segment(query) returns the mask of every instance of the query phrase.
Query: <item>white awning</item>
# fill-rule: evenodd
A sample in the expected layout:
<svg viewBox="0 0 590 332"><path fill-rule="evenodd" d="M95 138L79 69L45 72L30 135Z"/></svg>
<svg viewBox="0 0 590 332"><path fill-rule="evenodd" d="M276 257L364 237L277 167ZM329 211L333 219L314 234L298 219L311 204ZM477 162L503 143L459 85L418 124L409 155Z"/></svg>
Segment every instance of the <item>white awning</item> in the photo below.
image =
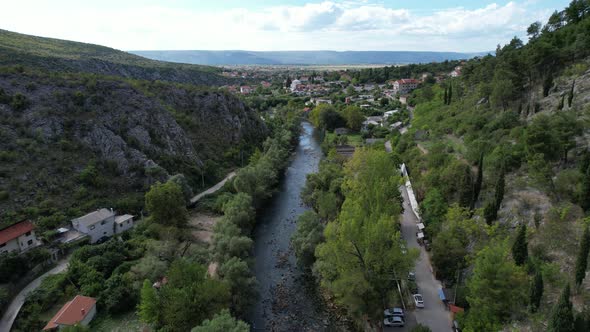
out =
<svg viewBox="0 0 590 332"><path fill-rule="evenodd" d="M418 233L417 234L417 238L420 239L424 238L424 233L420 232Z"/></svg>
<svg viewBox="0 0 590 332"><path fill-rule="evenodd" d="M418 223L417 226L419 230L423 230L425 227L423 223Z"/></svg>

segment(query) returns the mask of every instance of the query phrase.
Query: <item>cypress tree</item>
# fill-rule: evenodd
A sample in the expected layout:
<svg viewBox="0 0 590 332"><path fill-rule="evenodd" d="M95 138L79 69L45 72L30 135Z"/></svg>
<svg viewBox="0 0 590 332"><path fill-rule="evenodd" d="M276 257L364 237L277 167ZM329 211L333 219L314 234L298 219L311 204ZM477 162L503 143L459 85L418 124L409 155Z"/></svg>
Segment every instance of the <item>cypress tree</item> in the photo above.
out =
<svg viewBox="0 0 590 332"><path fill-rule="evenodd" d="M533 281L531 284L530 293L530 306L532 312L536 312L540 306L540 304L543 294L544 286L541 272L537 269Z"/></svg>
<svg viewBox="0 0 590 332"><path fill-rule="evenodd" d="M590 165L589 165L586 170L582 185L582 190L580 198L580 205L585 211L590 210Z"/></svg>
<svg viewBox="0 0 590 332"><path fill-rule="evenodd" d="M575 78L574 81L573 80L572 85L568 95L568 107L572 108L571 107L572 103L574 95Z"/></svg>
<svg viewBox="0 0 590 332"><path fill-rule="evenodd" d="M495 203L496 202L492 200L487 202L484 208L484 217L488 225L491 225L493 221L497 219L497 211Z"/></svg>
<svg viewBox="0 0 590 332"><path fill-rule="evenodd" d="M445 86L444 93L443 101L446 106L447 102L447 89Z"/></svg>
<svg viewBox="0 0 590 332"><path fill-rule="evenodd" d="M494 199L496 210L496 214L499 209L501 205L503 198L504 194L505 182L505 172L503 167L502 167L500 175L497 184L496 182L495 195L495 201Z"/></svg>
<svg viewBox="0 0 590 332"><path fill-rule="evenodd" d="M482 184L483 178L483 160L484 156L483 152L482 152L479 159L478 166L478 173L476 179L474 183L473 193L473 197L470 205L470 209L473 210L477 201L478 200Z"/></svg>
<svg viewBox="0 0 590 332"><path fill-rule="evenodd" d="M528 257L528 243L526 237L526 224L523 223L519 229L519 231L515 240L512 247L512 255L516 265L521 266L525 263Z"/></svg>
<svg viewBox="0 0 590 332"><path fill-rule="evenodd" d="M550 332L575 332L574 325L574 318L572 308L572 304L570 300L570 287L569 282L565 287L562 293L558 302L554 307L549 321L548 330Z"/></svg>
<svg viewBox="0 0 590 332"><path fill-rule="evenodd" d="M580 286L585 277L587 266L587 262L588 256L590 249L590 235L588 226L586 226L583 233L577 258L575 268L575 277L576 285Z"/></svg>
<svg viewBox="0 0 590 332"><path fill-rule="evenodd" d="M452 84L450 84L449 87L448 98L447 105L450 105L452 101Z"/></svg>

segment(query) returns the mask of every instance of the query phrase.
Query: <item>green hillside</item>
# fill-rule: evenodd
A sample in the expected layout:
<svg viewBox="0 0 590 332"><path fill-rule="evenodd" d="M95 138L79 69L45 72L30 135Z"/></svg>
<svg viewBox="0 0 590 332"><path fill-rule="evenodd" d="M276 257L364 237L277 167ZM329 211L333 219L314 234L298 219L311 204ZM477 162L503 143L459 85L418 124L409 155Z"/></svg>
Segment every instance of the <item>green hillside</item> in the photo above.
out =
<svg viewBox="0 0 590 332"><path fill-rule="evenodd" d="M21 34L0 29L0 65L19 65L37 67L55 71L84 72L99 74L120 76L138 79L158 80L207 85L223 85L227 80L219 75L220 69L214 67L164 62L152 60L114 49L98 45Z"/></svg>

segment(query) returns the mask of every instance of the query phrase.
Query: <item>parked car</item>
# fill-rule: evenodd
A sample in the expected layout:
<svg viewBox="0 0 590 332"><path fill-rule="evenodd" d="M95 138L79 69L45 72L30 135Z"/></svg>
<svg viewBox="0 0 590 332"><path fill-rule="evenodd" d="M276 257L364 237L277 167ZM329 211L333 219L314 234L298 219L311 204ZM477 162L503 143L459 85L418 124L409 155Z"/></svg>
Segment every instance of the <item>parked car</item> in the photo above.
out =
<svg viewBox="0 0 590 332"><path fill-rule="evenodd" d="M387 317L398 316L404 318L406 317L402 308L395 307L393 308L389 308L384 310L384 316Z"/></svg>
<svg viewBox="0 0 590 332"><path fill-rule="evenodd" d="M402 254L405 254L403 255L407 254L407 249L405 244L404 243L400 243L400 247Z"/></svg>
<svg viewBox="0 0 590 332"><path fill-rule="evenodd" d="M413 297L415 304L416 307L419 308L424 308L424 304L422 295L420 294L414 294Z"/></svg>
<svg viewBox="0 0 590 332"><path fill-rule="evenodd" d="M461 328L460 330L459 325L457 321L455 319L453 322L453 327L452 325L453 332L461 332Z"/></svg>
<svg viewBox="0 0 590 332"><path fill-rule="evenodd" d="M405 323L402 317L396 316L392 316L390 317L386 317L384 320L384 326L398 327L402 327L406 324Z"/></svg>
<svg viewBox="0 0 590 332"><path fill-rule="evenodd" d="M408 273L408 280L413 281L415 281L416 277L415 272L412 271Z"/></svg>

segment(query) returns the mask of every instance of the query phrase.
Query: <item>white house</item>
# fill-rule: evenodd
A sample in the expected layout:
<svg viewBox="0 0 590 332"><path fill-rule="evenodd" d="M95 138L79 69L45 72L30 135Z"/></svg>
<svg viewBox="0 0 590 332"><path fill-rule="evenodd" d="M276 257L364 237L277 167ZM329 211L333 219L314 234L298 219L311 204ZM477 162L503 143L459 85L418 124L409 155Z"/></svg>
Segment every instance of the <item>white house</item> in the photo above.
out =
<svg viewBox="0 0 590 332"><path fill-rule="evenodd" d="M249 94L254 90L249 86L241 86L240 89L240 93L243 94Z"/></svg>
<svg viewBox="0 0 590 332"><path fill-rule="evenodd" d="M322 104L332 104L332 101L328 99L316 99L315 102L316 106Z"/></svg>
<svg viewBox="0 0 590 332"><path fill-rule="evenodd" d="M114 234L115 222L115 212L111 209L102 208L87 214L83 216L72 220L72 226L79 232L90 235L90 243L96 243L101 237L110 237Z"/></svg>
<svg viewBox="0 0 590 332"><path fill-rule="evenodd" d="M397 110L393 110L384 112L384 119L386 119L395 114L399 112L399 110L395 109Z"/></svg>
<svg viewBox="0 0 590 332"><path fill-rule="evenodd" d="M290 90L293 92L297 91L298 89L302 84L303 83L299 80L293 80L291 83Z"/></svg>
<svg viewBox="0 0 590 332"><path fill-rule="evenodd" d="M39 245L40 244L35 235L34 226L30 221L23 221L18 223L17 223L0 230L0 253L9 252L16 252L18 253L26 251Z"/></svg>
<svg viewBox="0 0 590 332"><path fill-rule="evenodd" d="M57 331L65 327L77 325L87 326L89 324L96 314L96 299L89 297L77 295L74 299L66 303L48 323L43 329L45 331Z"/></svg>
<svg viewBox="0 0 590 332"><path fill-rule="evenodd" d="M120 215L115 217L115 233L118 234L123 232L133 227L134 226L134 222L133 215L126 214L124 215Z"/></svg>

